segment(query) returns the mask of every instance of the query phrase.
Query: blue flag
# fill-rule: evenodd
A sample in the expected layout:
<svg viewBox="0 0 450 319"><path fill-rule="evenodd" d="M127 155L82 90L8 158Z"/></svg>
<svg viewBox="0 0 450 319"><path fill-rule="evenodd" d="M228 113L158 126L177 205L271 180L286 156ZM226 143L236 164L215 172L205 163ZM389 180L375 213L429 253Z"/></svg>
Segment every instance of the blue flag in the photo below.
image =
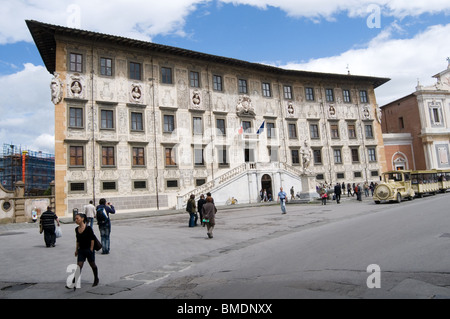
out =
<svg viewBox="0 0 450 319"><path fill-rule="evenodd" d="M257 132L257 134L261 134L264 130L265 125L265 121L263 121L263 122L259 128Z"/></svg>

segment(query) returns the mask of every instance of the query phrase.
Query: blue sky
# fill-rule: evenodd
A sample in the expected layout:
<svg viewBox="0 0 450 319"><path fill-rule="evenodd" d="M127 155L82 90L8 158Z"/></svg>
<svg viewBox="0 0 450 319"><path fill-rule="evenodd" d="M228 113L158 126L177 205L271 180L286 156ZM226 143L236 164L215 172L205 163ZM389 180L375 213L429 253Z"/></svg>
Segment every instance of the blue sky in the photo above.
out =
<svg viewBox="0 0 450 319"><path fill-rule="evenodd" d="M54 107L50 100L49 84L51 77L45 69L39 54L25 25L25 18L58 25L79 24L82 29L145 40L212 54L295 69L346 74L348 64L352 74L357 74L387 77L393 79L376 91L378 103L382 105L414 91L418 79L424 84L433 84L431 76L447 68L446 58L450 55L450 2L434 0L423 1L381 0L364 1L348 0L173 0L164 2L153 0L111 0L107 2L98 0L39 0L0 0L0 110L3 115L0 121L0 143L12 143L53 153ZM368 19L376 17L380 23L380 28L369 28ZM372 3L378 11L369 10Z"/></svg>

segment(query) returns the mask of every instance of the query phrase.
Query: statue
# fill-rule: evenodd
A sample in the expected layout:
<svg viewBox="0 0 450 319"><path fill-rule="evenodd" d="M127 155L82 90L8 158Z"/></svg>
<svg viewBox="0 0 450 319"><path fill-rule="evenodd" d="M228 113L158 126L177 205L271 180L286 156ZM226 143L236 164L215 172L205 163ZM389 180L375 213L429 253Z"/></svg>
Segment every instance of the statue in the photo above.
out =
<svg viewBox="0 0 450 319"><path fill-rule="evenodd" d="M312 151L307 141L305 141L304 143L304 147L303 145L300 150L300 154L302 155L302 165L304 173L311 172L309 169L310 163L311 165Z"/></svg>
<svg viewBox="0 0 450 319"><path fill-rule="evenodd" d="M62 99L63 92L62 89L62 85L63 85L58 73L56 71L54 74L54 77L52 78L50 87L51 89L51 99L54 105L55 104L56 105L60 103Z"/></svg>

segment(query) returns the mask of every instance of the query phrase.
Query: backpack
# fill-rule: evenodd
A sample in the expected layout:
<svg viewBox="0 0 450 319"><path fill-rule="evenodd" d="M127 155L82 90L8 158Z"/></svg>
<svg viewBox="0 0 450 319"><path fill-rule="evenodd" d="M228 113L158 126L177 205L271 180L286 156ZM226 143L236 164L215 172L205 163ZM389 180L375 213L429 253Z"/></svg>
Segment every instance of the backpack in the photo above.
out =
<svg viewBox="0 0 450 319"><path fill-rule="evenodd" d="M96 211L96 217L98 225L103 225L107 223L109 218L104 207L98 207Z"/></svg>

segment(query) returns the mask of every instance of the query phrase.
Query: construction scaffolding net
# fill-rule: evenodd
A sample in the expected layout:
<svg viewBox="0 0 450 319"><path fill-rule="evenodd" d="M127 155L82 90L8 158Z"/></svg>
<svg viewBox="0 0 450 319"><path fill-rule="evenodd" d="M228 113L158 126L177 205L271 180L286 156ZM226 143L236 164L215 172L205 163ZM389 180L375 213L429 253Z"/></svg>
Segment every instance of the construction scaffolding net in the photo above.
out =
<svg viewBox="0 0 450 319"><path fill-rule="evenodd" d="M14 145L8 144L3 144L3 151L0 155L0 181L2 186L7 190L14 190L15 183L22 180L25 184L25 194L29 196L38 195L43 195L50 187L50 183L54 180L55 172L55 159L54 155L38 151L34 151Z"/></svg>

